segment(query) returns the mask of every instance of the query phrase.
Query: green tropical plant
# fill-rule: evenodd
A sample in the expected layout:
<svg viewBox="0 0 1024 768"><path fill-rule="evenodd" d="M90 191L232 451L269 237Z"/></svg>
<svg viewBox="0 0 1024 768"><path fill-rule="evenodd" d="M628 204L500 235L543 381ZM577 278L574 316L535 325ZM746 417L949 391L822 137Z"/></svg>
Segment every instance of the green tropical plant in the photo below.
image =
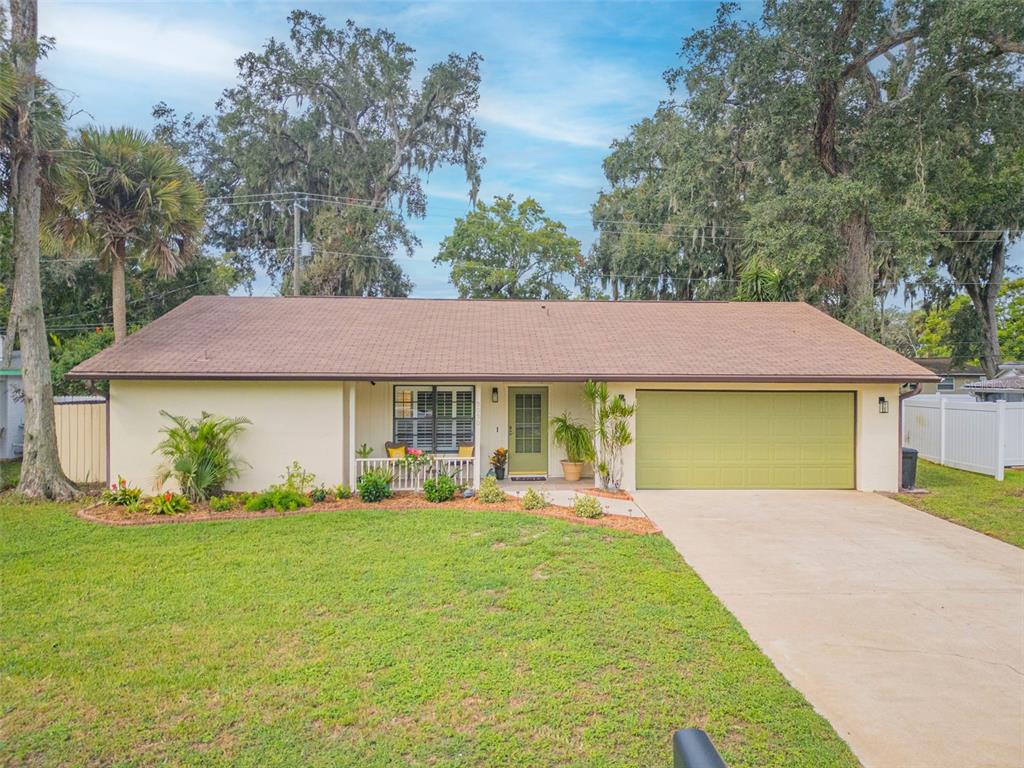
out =
<svg viewBox="0 0 1024 768"><path fill-rule="evenodd" d="M304 494L310 490L315 482L316 478L315 474L307 471L300 465L298 461L294 461L287 466L284 473L280 476L283 481L283 486L297 491Z"/></svg>
<svg viewBox="0 0 1024 768"><path fill-rule="evenodd" d="M553 429L552 437L555 444L564 448L568 462L577 463L592 460L594 456L593 441L593 434L590 428L574 418L566 411L560 415L552 418L550 422Z"/></svg>
<svg viewBox="0 0 1024 768"><path fill-rule="evenodd" d="M534 510L543 508L549 505L549 501L544 494L539 492L532 488L528 488L522 498L522 505L525 510Z"/></svg>
<svg viewBox="0 0 1024 768"><path fill-rule="evenodd" d="M508 448L500 447L495 449L490 458L490 465L497 470L505 468L508 458Z"/></svg>
<svg viewBox="0 0 1024 768"><path fill-rule="evenodd" d="M373 453L373 448L368 445L364 441L356 450L356 454L359 458L363 458L363 459L371 457Z"/></svg>
<svg viewBox="0 0 1024 768"><path fill-rule="evenodd" d="M625 398L620 396L614 397L610 395L607 383L588 380L584 387L584 397L591 405L595 413L595 425L594 430L599 448L595 457L598 461L598 474L605 487L618 489L621 483L622 465L622 449L634 441L630 428L630 421L636 411L636 405L626 403Z"/></svg>
<svg viewBox="0 0 1024 768"><path fill-rule="evenodd" d="M327 500L329 493L327 489L321 485L312 489L309 493L310 499L315 503L320 503Z"/></svg>
<svg viewBox="0 0 1024 768"><path fill-rule="evenodd" d="M168 515L184 513L191 507L189 501L185 496L169 491L167 491L162 494L156 496L151 499L148 508L150 513L156 515Z"/></svg>
<svg viewBox="0 0 1024 768"><path fill-rule="evenodd" d="M68 252L94 254L111 273L115 340L120 341L127 335L125 287L125 269L130 259L138 258L155 266L159 277L171 277L192 259L197 252L203 226L204 195L189 171L170 148L151 139L143 132L125 127L105 130L91 127L82 129L69 148L66 161L57 168L57 195L58 211L53 222L54 234Z"/></svg>
<svg viewBox="0 0 1024 768"><path fill-rule="evenodd" d="M573 507L574 513L579 517L590 519L596 519L602 517L604 513L599 500L593 496L585 494L581 494L574 497Z"/></svg>
<svg viewBox="0 0 1024 768"><path fill-rule="evenodd" d="M262 511L268 509L273 509L278 512L293 511L310 505L310 500L306 495L293 488L282 485L278 485L252 496L245 504L245 509L249 511Z"/></svg>
<svg viewBox="0 0 1024 768"><path fill-rule="evenodd" d="M360 477L356 487L361 500L368 503L374 503L392 496L391 484L394 479L392 473L382 468L368 470Z"/></svg>
<svg viewBox="0 0 1024 768"><path fill-rule="evenodd" d="M170 420L172 424L161 429L166 436L158 445L154 452L162 455L166 461L157 470L157 480L160 485L173 477L186 497L193 502L206 500L211 496L220 495L226 483L239 476L241 465L249 466L231 452L231 443L250 421L242 417L220 417L204 412L199 419L172 415L166 411L160 411L161 415Z"/></svg>
<svg viewBox="0 0 1024 768"><path fill-rule="evenodd" d="M485 476L481 482L477 497L482 503L500 503L506 501L506 495L499 485L495 477L491 476Z"/></svg>
<svg viewBox="0 0 1024 768"><path fill-rule="evenodd" d="M346 484L342 483L335 488L334 492L337 499L342 499L342 500L351 498L352 492L350 487Z"/></svg>
<svg viewBox="0 0 1024 768"><path fill-rule="evenodd" d="M116 506L121 506L134 509L138 509L142 495L142 490L128 485L127 481L122 476L118 475L116 482L111 484L110 488L105 490L102 494L102 499L105 504Z"/></svg>

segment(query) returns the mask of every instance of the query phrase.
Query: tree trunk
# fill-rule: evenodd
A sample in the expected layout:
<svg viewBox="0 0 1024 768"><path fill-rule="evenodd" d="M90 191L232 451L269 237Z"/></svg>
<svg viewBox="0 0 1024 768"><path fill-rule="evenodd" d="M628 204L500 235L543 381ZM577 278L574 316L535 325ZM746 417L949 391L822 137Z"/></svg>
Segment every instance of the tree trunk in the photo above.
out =
<svg viewBox="0 0 1024 768"><path fill-rule="evenodd" d="M1001 358L996 311L996 305L1003 281L1005 272L1006 247L1004 241L1000 240L993 245L987 280L983 282L964 281L964 287L979 318L982 330L982 346L981 363L988 378L993 378L998 374Z"/></svg>
<svg viewBox="0 0 1024 768"><path fill-rule="evenodd" d="M873 258L874 232L864 211L852 213L840 226L840 234L846 246L846 252L843 264L843 273L847 302L845 316L845 323L866 334L871 329L874 306L873 276L874 278Z"/></svg>
<svg viewBox="0 0 1024 768"><path fill-rule="evenodd" d="M125 284L125 244L122 239L115 244L113 257L111 261L112 285L112 301L114 336L115 343L123 340L127 337Z"/></svg>
<svg viewBox="0 0 1024 768"><path fill-rule="evenodd" d="M39 253L39 225L41 196L39 162L29 117L31 104L35 96L35 74L37 35L37 6L35 0L12 0L10 5L12 20L12 46L15 51L15 68L23 85L18 104L18 134L12 149L12 167L16 169L16 177L12 181L14 217L15 294L16 302L12 309L22 354L22 376L24 400L24 448L18 492L33 498L69 499L78 495L77 489L65 476L60 466L56 439L48 345L42 306Z"/></svg>

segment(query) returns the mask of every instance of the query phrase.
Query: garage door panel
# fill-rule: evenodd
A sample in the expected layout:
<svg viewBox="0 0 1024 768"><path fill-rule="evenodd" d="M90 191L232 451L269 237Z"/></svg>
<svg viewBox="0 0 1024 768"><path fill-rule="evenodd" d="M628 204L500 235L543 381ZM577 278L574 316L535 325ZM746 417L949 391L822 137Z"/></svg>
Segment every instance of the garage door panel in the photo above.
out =
<svg viewBox="0 0 1024 768"><path fill-rule="evenodd" d="M854 395L848 392L786 392L640 391L637 397L637 485L641 488L851 488L854 484Z"/></svg>

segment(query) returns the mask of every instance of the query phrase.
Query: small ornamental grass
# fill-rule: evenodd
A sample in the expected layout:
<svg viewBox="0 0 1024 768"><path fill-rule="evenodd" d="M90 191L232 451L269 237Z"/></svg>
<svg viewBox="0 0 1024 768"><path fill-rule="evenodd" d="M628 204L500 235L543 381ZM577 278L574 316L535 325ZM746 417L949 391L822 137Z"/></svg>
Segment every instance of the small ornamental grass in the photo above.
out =
<svg viewBox="0 0 1024 768"><path fill-rule="evenodd" d="M586 494L575 495L573 506L573 511L578 517L590 519L596 519L602 517L604 513L600 502L596 497Z"/></svg>
<svg viewBox="0 0 1024 768"><path fill-rule="evenodd" d="M477 496L480 501L484 503L500 503L506 501L506 495L499 485L495 477L491 476L487 476L481 482Z"/></svg>
<svg viewBox="0 0 1024 768"><path fill-rule="evenodd" d="M528 488L522 498L522 505L525 510L534 510L543 508L549 505L549 502L543 493L539 492L532 488Z"/></svg>

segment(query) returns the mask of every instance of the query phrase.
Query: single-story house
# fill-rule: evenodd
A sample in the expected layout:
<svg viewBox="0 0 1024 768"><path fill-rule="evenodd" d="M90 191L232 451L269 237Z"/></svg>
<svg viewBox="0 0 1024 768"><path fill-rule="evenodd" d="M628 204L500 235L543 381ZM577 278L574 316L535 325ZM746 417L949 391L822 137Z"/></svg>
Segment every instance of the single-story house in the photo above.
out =
<svg viewBox="0 0 1024 768"><path fill-rule="evenodd" d="M964 387L964 391L969 394L973 394L976 400L984 402L995 402L999 401L1014 402L1024 402L1024 363L1013 362L1001 364L997 376L992 379L984 379Z"/></svg>
<svg viewBox="0 0 1024 768"><path fill-rule="evenodd" d="M236 448L249 465L235 486L244 491L277 482L286 465L296 460L325 483L353 482L365 468L388 462L384 443L401 442L451 460L477 486L494 449L508 447L510 476L537 479L561 477L561 453L553 443L548 419L564 412L594 423L582 391L586 380L605 381L612 394L638 406L630 425L634 440L623 452L623 488L849 488L896 491L899 484L901 385L938 379L934 374L804 303L520 301L321 297L195 297L72 370L74 379L109 379L109 469L146 488L151 488L163 411L195 417L204 411L252 420Z"/></svg>
<svg viewBox="0 0 1024 768"><path fill-rule="evenodd" d="M965 386L982 380L985 376L984 369L977 365L969 364L952 365L952 357L920 357L913 360L941 378L935 382L924 382L921 386L921 394L966 394Z"/></svg>

